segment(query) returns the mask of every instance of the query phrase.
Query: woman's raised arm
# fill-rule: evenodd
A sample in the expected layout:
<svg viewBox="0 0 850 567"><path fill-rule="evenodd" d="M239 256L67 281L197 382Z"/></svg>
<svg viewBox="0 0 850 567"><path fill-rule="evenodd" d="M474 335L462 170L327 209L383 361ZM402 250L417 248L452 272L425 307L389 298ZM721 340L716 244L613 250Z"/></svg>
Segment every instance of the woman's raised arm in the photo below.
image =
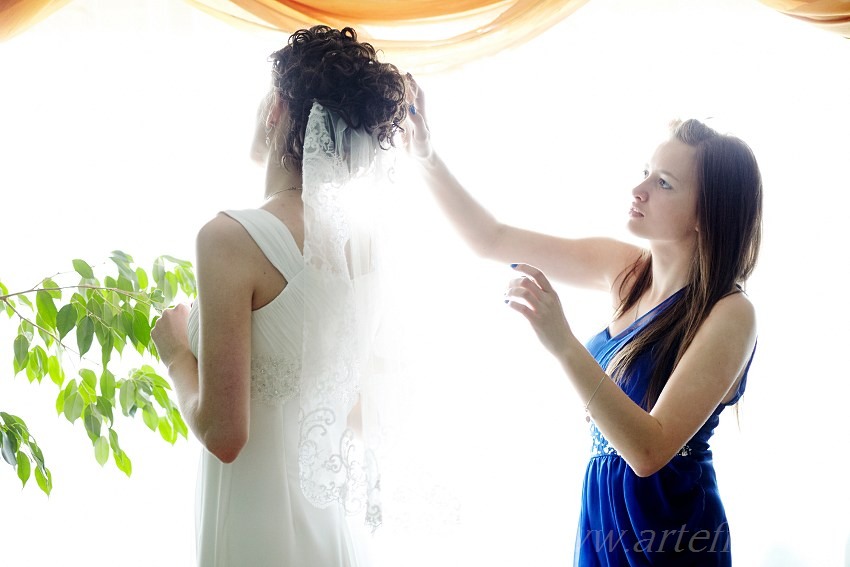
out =
<svg viewBox="0 0 850 567"><path fill-rule="evenodd" d="M426 118L425 94L409 74L411 109L406 127L408 151L421 166L423 179L443 212L461 236L474 252L482 257L506 263L523 262L538 266L556 280L580 287L610 290L618 276L641 255L640 247L609 238L569 239L527 230L500 222L464 188L432 146Z"/></svg>

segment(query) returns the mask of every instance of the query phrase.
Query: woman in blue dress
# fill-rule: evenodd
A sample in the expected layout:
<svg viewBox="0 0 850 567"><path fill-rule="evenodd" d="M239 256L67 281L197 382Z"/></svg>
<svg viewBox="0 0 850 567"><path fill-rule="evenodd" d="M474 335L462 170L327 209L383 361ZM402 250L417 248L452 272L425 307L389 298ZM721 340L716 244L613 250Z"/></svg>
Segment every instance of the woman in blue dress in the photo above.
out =
<svg viewBox="0 0 850 567"><path fill-rule="evenodd" d="M584 404L592 435L592 452L585 476L575 554L575 566L718 566L731 564L730 534L717 485L708 442L724 408L735 403L743 392L756 343L755 309L741 288L756 265L761 233L762 187L758 165L750 148L738 138L720 134L697 120L672 123L669 137L658 146L645 168L643 181L633 189L627 224L633 234L646 240L646 248L607 238L566 239L502 224L466 192L432 148L425 118L425 96L410 76L413 108L407 127L411 154L419 161L425 180L442 209L474 251L484 257L512 264L519 276L509 282L505 302L528 320L541 342L556 357ZM549 278L572 285L596 289L611 295L614 311L610 324L584 346L574 336Z"/></svg>

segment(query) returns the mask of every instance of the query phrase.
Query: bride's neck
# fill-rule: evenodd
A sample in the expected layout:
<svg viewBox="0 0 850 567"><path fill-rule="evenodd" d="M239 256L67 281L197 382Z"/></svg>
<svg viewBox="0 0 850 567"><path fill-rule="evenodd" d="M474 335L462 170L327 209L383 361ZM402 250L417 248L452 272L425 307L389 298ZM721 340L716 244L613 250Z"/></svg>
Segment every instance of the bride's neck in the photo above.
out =
<svg viewBox="0 0 850 567"><path fill-rule="evenodd" d="M265 197L266 199L289 190L294 191L302 188L302 179L300 165L292 166L288 169L283 168L280 164L270 159L267 165L265 188Z"/></svg>

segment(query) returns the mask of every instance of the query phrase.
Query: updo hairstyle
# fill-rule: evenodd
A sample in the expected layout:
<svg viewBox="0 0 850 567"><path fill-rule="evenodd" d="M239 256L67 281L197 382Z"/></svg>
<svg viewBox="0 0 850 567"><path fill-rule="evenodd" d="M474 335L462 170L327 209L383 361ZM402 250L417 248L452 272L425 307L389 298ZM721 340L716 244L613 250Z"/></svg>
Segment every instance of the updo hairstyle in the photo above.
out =
<svg viewBox="0 0 850 567"><path fill-rule="evenodd" d="M376 135L381 147L385 149L394 144L394 134L402 129L400 125L406 116L405 94L406 81L395 65L378 62L376 50L370 43L358 42L355 30L349 27L339 30L320 25L297 31L290 36L287 46L271 54L273 88L285 106L290 122L275 136L278 156L284 165L301 162L307 121L314 101L335 112L352 128L364 128L368 133Z"/></svg>

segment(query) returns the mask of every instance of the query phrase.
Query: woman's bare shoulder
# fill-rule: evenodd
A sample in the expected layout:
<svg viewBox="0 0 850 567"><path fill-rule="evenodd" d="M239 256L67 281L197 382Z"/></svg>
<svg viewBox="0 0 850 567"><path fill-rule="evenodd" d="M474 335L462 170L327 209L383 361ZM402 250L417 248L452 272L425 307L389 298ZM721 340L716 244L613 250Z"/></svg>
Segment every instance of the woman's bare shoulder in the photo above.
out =
<svg viewBox="0 0 850 567"><path fill-rule="evenodd" d="M199 229L196 240L199 253L205 250L213 251L218 253L241 252L254 247L252 239L244 227L235 219L224 213L219 213L208 221Z"/></svg>

